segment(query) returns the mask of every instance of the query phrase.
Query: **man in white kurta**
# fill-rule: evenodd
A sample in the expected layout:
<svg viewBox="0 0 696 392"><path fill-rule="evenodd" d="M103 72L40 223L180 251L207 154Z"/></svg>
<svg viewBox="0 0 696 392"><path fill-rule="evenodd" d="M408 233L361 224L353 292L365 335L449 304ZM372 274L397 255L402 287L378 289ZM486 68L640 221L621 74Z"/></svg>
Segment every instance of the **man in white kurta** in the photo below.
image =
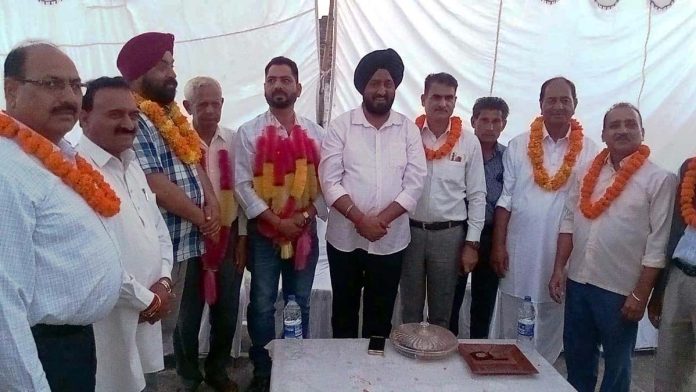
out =
<svg viewBox="0 0 696 392"><path fill-rule="evenodd" d="M491 338L517 338L518 311L525 296L530 296L536 308L535 349L551 363L555 362L562 348L563 324L563 305L555 303L549 296L547 286L553 270L558 232L569 186L576 174L577 168L583 166L596 155L597 147L588 137L582 137L582 146L568 180L556 191L546 190L535 182L532 164L528 155L530 132L525 132L510 141L504 155L504 187L496 209L493 245L491 260L493 267L501 278L497 300L490 331ZM563 78L554 78L544 83L541 88L540 105L543 118L542 141L543 165L549 176L553 177L562 165L570 143L570 121L577 103L574 84Z"/></svg>
<svg viewBox="0 0 696 392"><path fill-rule="evenodd" d="M83 102L83 111L80 118L84 134L77 148L80 154L102 173L121 201L121 209L118 215L104 220L119 243L121 254L121 263L124 270L120 299L108 317L94 324L97 360L96 391L142 391L146 385L144 374L164 369L160 318L168 312L170 281L173 256L171 240L165 223L155 201L155 196L148 185L144 174L131 147L134 138L138 111L127 84L120 78L100 78L90 83ZM158 307L159 311L147 318L148 313Z"/></svg>

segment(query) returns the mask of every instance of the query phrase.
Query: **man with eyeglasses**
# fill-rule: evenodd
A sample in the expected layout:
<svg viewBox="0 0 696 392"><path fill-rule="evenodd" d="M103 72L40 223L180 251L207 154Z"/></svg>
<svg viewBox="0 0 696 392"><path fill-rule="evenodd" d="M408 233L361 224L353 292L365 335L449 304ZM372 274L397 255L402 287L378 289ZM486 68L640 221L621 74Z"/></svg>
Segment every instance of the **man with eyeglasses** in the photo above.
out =
<svg viewBox="0 0 696 392"><path fill-rule="evenodd" d="M94 391L96 366L95 345L92 324L110 312L119 297L122 272L120 265L118 247L97 214L107 217L118 213L120 204L109 184L94 176L94 168L75 152L63 138L77 121L82 99L82 84L74 63L56 47L47 43L31 43L14 48L4 62L4 89L7 110L0 117L0 245L0 391Z"/></svg>

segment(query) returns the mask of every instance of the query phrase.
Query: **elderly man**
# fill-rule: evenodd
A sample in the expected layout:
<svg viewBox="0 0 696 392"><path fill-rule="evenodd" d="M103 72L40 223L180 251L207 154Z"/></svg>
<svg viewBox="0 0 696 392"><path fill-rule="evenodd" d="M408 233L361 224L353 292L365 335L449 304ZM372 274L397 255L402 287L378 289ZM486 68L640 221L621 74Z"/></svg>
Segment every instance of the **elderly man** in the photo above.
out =
<svg viewBox="0 0 696 392"><path fill-rule="evenodd" d="M535 348L549 363L554 363L560 353L562 345L563 306L554 302L550 297L547 288L553 269L556 251L556 241L569 186L578 168L593 158L597 147L590 139L584 136L582 126L572 118L578 101L574 84L565 78L558 77L546 81L541 86L539 100L541 115L532 122L530 130L512 139L504 153L504 187L496 207L491 262L497 274L501 277L496 310L490 332L493 338L516 338L517 332L518 312L525 296L530 296L536 308Z"/></svg>
<svg viewBox="0 0 696 392"><path fill-rule="evenodd" d="M283 295L285 302L292 294L302 310L302 337L309 337L309 320L310 298L318 255L318 241L316 231L316 217L326 218L327 211L316 174L319 157L318 147L324 135L323 129L314 122L295 112L294 105L302 90L297 63L285 57L274 57L265 67L264 95L270 109L239 128L235 145L235 189L240 203L249 219L249 269L251 273L250 303L247 312L251 340L250 357L254 364L254 376L249 391L267 391L270 387L271 357L265 347L275 336L275 304L278 294L279 278L282 274Z"/></svg>
<svg viewBox="0 0 696 392"><path fill-rule="evenodd" d="M354 338L358 336L359 310L363 293L362 337L388 336L391 329L391 320L400 277L404 251L410 240L409 219L407 213L414 210L422 191L427 170L422 140L417 127L403 115L391 110L397 88L403 79L404 65L396 51L388 49L371 52L360 60L354 73L354 85L362 97L362 105L336 118L331 124L322 146L320 178L327 204L331 206L327 229L327 248L333 293L332 316L333 337L338 338Z"/></svg>
<svg viewBox="0 0 696 392"><path fill-rule="evenodd" d="M221 207L221 230L218 240L206 239L206 251L202 257L202 268L191 271L196 273L189 282L196 291L204 293L188 314L193 320L188 324L191 328L181 333L196 343L204 305L207 301L210 308L210 349L205 364L205 382L218 391L231 391L238 390L236 384L230 380L226 372L226 365L230 356L238 315L240 286L246 261L246 216L239 209L233 190L234 168L234 148L233 144L234 132L219 125L224 101L220 84L214 79L207 77L196 77L186 83L184 107L192 117L192 123L200 138L203 151L203 166L213 186L218 203ZM198 350L186 351L186 361L194 365L198 362Z"/></svg>
<svg viewBox="0 0 696 392"><path fill-rule="evenodd" d="M694 190L696 186L696 159L690 158L683 163L679 171L681 179L679 186L674 210L673 221L667 248L667 254L670 259L669 267L663 272L655 288L648 307L650 321L659 331L655 377L655 391L659 392L696 390L696 319L696 213L694 213Z"/></svg>
<svg viewBox="0 0 696 392"><path fill-rule="evenodd" d="M105 224L120 244L121 260L124 270L120 299L113 311L104 319L94 324L97 357L98 358L96 391L142 391L148 382L148 390L156 390L154 372L164 369L160 319L168 313L171 302L172 245L168 230L132 148L139 113L128 84L121 78L102 77L88 83L82 105L80 121L84 134L76 149L97 168L112 185L121 202L121 211L117 216L105 220Z"/></svg>
<svg viewBox="0 0 696 392"><path fill-rule="evenodd" d="M669 234L677 177L648 160L650 149L642 143L644 132L640 112L632 104L620 103L611 107L603 119L602 140L608 145L574 181L567 200L559 234L554 271L549 283L549 294L559 305L566 294L563 344L568 372L568 380L579 392L594 392L596 386L600 344L605 361L604 375L600 391L629 392L631 377L631 356L635 346L639 320L643 317L649 297L659 272L665 266L665 248Z"/></svg>
<svg viewBox="0 0 696 392"><path fill-rule="evenodd" d="M403 310L403 323L422 322L427 289L428 322L448 329L459 271L470 273L477 264L480 237L484 222L486 201L486 185L480 144L471 132L464 131L461 118L452 116L456 101L457 80L447 72L427 75L421 101L426 113L415 120L420 129L427 162L427 174L423 191L414 211L409 214L411 241L405 251L400 285Z"/></svg>
<svg viewBox="0 0 696 392"><path fill-rule="evenodd" d="M82 83L74 63L55 46L45 43L31 43L11 50L4 62L4 89L7 111L0 114L0 231L0 337L0 391L93 391L95 387L96 357L92 323L106 316L118 300L121 277L118 244L99 218L117 215L121 204L110 185L98 177L96 170L73 150L63 137L76 123L81 105Z"/></svg>
<svg viewBox="0 0 696 392"><path fill-rule="evenodd" d="M479 253L479 261L471 274L471 291L470 326L469 339L484 339L488 338L490 323L495 303L498 285L498 278L490 263L490 256L492 244L493 222L494 210L503 188L503 174L504 170L502 157L506 147L498 143L498 138L506 126L509 109L508 105L501 97L480 97L474 104L470 121L482 150L486 190L485 221L481 235ZM462 273L458 278L450 322L450 329L455 335L459 335L459 312L465 296L468 274Z"/></svg>
<svg viewBox="0 0 696 392"><path fill-rule="evenodd" d="M155 32L149 32L134 37L125 44L118 55L117 66L136 95L136 102L141 112L138 119L136 138L134 145L135 152L167 224L173 244L174 264L172 271L172 288L175 295L171 313L162 322L164 353L168 354L170 346L169 338L174 329L174 349L177 362L177 372L181 377L186 390L195 390L204 378L197 366L185 360L197 349L197 339L186 332L199 327L189 312L196 313L200 295L197 289L198 282L193 282L199 274L200 258L204 248L202 235L214 238L218 237L220 229L218 204L212 186L199 162L201 158L200 139L174 101L177 85L173 54L174 35Z"/></svg>

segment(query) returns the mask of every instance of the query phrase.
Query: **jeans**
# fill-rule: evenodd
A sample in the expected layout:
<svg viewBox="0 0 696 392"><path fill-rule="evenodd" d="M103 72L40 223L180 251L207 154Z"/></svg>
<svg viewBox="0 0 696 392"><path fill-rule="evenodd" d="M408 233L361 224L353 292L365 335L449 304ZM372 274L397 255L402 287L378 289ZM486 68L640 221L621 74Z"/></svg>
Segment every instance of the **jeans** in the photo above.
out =
<svg viewBox="0 0 696 392"><path fill-rule="evenodd" d="M358 338L359 314L361 295L363 299L363 314L362 337L367 338L374 336L388 337L392 328L391 321L401 273L401 266L404 252L400 251L389 255L380 255L368 254L365 250L357 249L351 252L341 252L327 242L327 253L329 262L332 287L332 329L334 338Z"/></svg>
<svg viewBox="0 0 696 392"><path fill-rule="evenodd" d="M563 339L569 383L580 392L594 392L597 380L600 343L603 349L605 369L600 391L605 392L626 392L630 391L631 371L631 357L635 347L638 327L638 323L624 320L620 312L627 297L600 288L590 284L582 284L568 279L566 290L565 315Z"/></svg>
<svg viewBox="0 0 696 392"><path fill-rule="evenodd" d="M39 359L45 373L49 385L52 391L94 391L96 383L96 368L97 362L94 335L92 325L82 326L47 325L40 324L31 328L35 342Z"/></svg>
<svg viewBox="0 0 696 392"><path fill-rule="evenodd" d="M271 360L265 346L276 337L275 326L275 305L278 295L279 278L282 274L283 297L286 302L289 295L294 295L296 301L301 308L303 337L308 338L309 331L310 298L318 255L318 242L316 232L316 222L311 223L312 245L306 267L302 270L295 270L292 260L281 260L278 247L269 239L259 233L257 227L256 220L250 220L248 225L249 245L249 257L248 268L251 273L251 280L250 301L247 312L248 327L252 345L249 352L250 358L254 364L254 375L258 377L270 376L271 366Z"/></svg>
<svg viewBox="0 0 696 392"><path fill-rule="evenodd" d="M232 226L230 236L230 243L217 275L218 291L217 301L210 307L210 349L205 364L206 377L217 375L226 375L226 365L230 355L238 317L240 287L243 275L236 270L234 263L235 250L237 239L235 222ZM183 379L198 381L203 380L198 365L199 350L198 337L205 302L202 292L202 267L200 258L190 260L186 270L185 286L181 301L178 323L174 335L174 346L177 364L177 372Z"/></svg>
<svg viewBox="0 0 696 392"><path fill-rule="evenodd" d="M492 226L485 226L482 232L480 241L479 260L471 275L471 293L472 299L470 313L470 330L469 339L484 339L488 338L491 320L495 304L499 279L490 264L490 256L492 245ZM459 275L450 320L449 328L455 335L459 335L459 312L465 296L468 274Z"/></svg>

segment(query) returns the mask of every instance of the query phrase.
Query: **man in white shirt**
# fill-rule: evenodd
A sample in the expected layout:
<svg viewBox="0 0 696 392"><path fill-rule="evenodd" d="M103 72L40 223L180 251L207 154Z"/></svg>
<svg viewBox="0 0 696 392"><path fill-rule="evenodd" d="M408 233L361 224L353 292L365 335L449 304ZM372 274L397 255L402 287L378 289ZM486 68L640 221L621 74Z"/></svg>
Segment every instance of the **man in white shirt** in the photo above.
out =
<svg viewBox="0 0 696 392"><path fill-rule="evenodd" d="M491 338L515 338L517 334L518 311L525 297L530 296L536 308L535 348L549 363L554 363L560 353L562 346L563 306L554 302L549 296L547 285L553 270L559 226L569 186L578 168L594 157L596 152L596 144L583 135L581 124L572 118L578 101L574 84L565 78L557 77L544 82L541 87L539 102L542 115L534 120L529 131L511 139L504 154L504 187L496 207L491 262L493 268L500 277L499 291L490 331Z"/></svg>
<svg viewBox="0 0 696 392"><path fill-rule="evenodd" d="M643 316L658 274L665 265L665 248L669 234L676 188L676 176L647 160L651 150L642 144L644 133L641 116L637 108L627 103L618 103L608 110L603 121L602 140L608 145L574 180L565 207L558 240L554 271L549 283L549 295L561 305L565 294L564 349L570 384L581 392L594 392L597 379L600 344L605 362L603 379L600 391L629 392L631 377L631 358L635 345L639 321Z"/></svg>
<svg viewBox="0 0 696 392"><path fill-rule="evenodd" d="M694 194L696 179L696 160L692 157L683 162L680 169L680 183L678 188L673 217L666 253L670 259L669 264L662 272L655 287L648 306L648 314L651 322L659 331L654 387L656 392L680 391L696 391L696 314L696 230Z"/></svg>
<svg viewBox="0 0 696 392"><path fill-rule="evenodd" d="M477 263L480 238L484 223L486 202L486 186L481 147L475 135L464 128L461 118L452 116L456 101L457 80L446 72L427 75L421 101L426 113L416 119L416 125L420 127L422 142L426 153L427 171L423 191L414 211L409 213L411 241L405 251L400 284L403 309L402 318L404 323L422 322L427 289L427 321L448 329L457 279L460 270L465 274L471 273Z"/></svg>
<svg viewBox="0 0 696 392"><path fill-rule="evenodd" d="M391 110L396 89L403 79L404 65L399 55L391 49L373 51L361 59L355 70L354 85L363 98L362 105L336 118L331 124L322 146L320 170L320 180L327 204L332 206L327 227L327 248L333 293L332 312L332 328L334 338L357 338L359 311L363 293L362 337L388 336L391 329L391 320L400 277L403 254L410 240L410 232L407 212L413 211L420 196L427 171L422 141L417 127L403 115Z"/></svg>
<svg viewBox="0 0 696 392"><path fill-rule="evenodd" d="M164 369L160 319L168 313L172 304L171 275L173 252L169 233L144 174L132 149L139 112L127 82L121 78L102 77L88 83L82 106L80 123L84 133L77 148L78 152L92 163L113 187L121 202L121 209L118 215L104 220L119 244L121 253L121 263L124 270L119 302L108 316L94 325L97 359L96 391L142 391L148 383L148 390L156 390L154 373Z"/></svg>
<svg viewBox="0 0 696 392"><path fill-rule="evenodd" d="M0 383L1 391L93 391L95 387L96 359L92 323L105 317L117 302L122 281L118 244L98 216L114 216L121 206L109 185L91 175L94 168L78 156L63 137L76 123L81 105L83 85L73 62L54 45L46 43L30 43L11 50L4 62L4 88L7 112L0 112L0 276ZM93 199L69 179L68 175L92 190ZM20 146L30 140L36 143L34 149Z"/></svg>
<svg viewBox="0 0 696 392"><path fill-rule="evenodd" d="M310 297L318 255L318 241L316 231L316 216L326 220L327 211L316 174L319 155L318 147L324 135L323 129L312 121L294 112L294 105L302 90L297 63L283 56L273 58L265 67L264 95L270 109L241 126L237 133L235 144L235 190L239 202L248 218L249 256L248 268L251 273L251 285L250 302L247 312L249 332L252 344L249 355L254 364L254 376L249 392L268 391L270 387L271 357L265 347L275 336L275 304L277 299L279 279L281 275L284 301L293 295L302 312L302 334L305 339L309 336ZM292 174L293 184L288 183ZM284 172L285 176L277 175Z"/></svg>
<svg viewBox="0 0 696 392"><path fill-rule="evenodd" d="M212 184L220 209L221 230L218 239L206 238L205 249L201 262L201 268L187 270L186 284L203 295L191 299L193 303L179 316L188 320L180 331L185 346L192 348L185 351L181 366L198 367L198 336L204 304L208 302L210 309L210 349L205 362L205 381L218 392L237 391L237 385L229 379L226 370L237 323L240 290L246 258L246 217L240 210L233 191L234 167L234 132L219 126L224 101L220 84L210 77L197 77L187 81L183 106L192 117L192 124L200 137L203 153L203 166Z"/></svg>

